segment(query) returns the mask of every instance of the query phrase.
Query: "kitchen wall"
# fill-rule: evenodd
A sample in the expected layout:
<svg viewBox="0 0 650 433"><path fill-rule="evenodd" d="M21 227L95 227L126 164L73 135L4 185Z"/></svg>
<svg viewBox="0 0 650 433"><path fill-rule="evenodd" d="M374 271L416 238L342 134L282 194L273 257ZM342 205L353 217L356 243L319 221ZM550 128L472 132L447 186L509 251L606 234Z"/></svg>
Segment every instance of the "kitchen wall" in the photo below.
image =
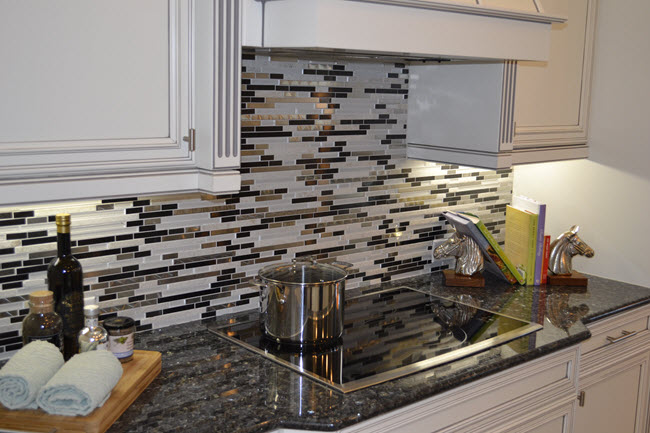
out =
<svg viewBox="0 0 650 433"><path fill-rule="evenodd" d="M242 110L242 190L237 194L214 196L198 194L110 199L64 203L51 203L0 209L0 358L21 347L20 326L28 310L26 303L28 292L46 288L46 268L56 249L54 215L60 212L72 213L73 253L82 261L86 294L98 297L104 318L119 314L136 318L139 331L258 307L257 292L248 282L262 266L286 262L297 256L312 255L321 260L343 260L355 264L347 288L431 272L450 262L431 262L432 242L445 236L447 229L439 214L444 209L477 211L499 239L503 239L504 210L511 197L512 171L499 172L407 160L405 156L406 101L409 75L405 65L391 63L284 59L245 54L243 63Z"/></svg>
<svg viewBox="0 0 650 433"><path fill-rule="evenodd" d="M650 287L648 216L650 212L650 128L648 104L650 97L650 83L647 77L650 66L650 52L647 48L650 30L644 18L650 16L650 3L643 0L632 0L621 7L612 2L599 2L594 63L589 131L590 156L588 160L560 162L517 167L514 171L514 192L534 197L548 204L548 232L555 237L575 223L580 225L580 237L596 250L595 257L588 259L578 257L574 259L574 267L580 271L640 285Z"/></svg>

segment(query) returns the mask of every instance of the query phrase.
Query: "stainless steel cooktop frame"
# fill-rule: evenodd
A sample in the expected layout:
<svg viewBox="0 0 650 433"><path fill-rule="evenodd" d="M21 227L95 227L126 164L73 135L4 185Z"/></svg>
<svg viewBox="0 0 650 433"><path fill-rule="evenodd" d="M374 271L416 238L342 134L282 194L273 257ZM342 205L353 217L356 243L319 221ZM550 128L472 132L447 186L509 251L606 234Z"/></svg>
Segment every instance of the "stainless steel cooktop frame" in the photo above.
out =
<svg viewBox="0 0 650 433"><path fill-rule="evenodd" d="M419 372L456 360L475 354L535 332L544 327L537 323L528 323L528 324L500 335L424 360L388 371L342 384L335 383L291 363L264 350L232 337L221 330L232 325L224 325L218 326L208 325L208 331L235 344L260 355L282 366L290 369L308 377L317 382L344 393L351 392ZM399 287L385 290L388 291L406 289L422 292L408 287ZM363 296L375 295L380 292L373 292ZM240 323L254 323L252 321ZM516 319L524 322L524 320Z"/></svg>

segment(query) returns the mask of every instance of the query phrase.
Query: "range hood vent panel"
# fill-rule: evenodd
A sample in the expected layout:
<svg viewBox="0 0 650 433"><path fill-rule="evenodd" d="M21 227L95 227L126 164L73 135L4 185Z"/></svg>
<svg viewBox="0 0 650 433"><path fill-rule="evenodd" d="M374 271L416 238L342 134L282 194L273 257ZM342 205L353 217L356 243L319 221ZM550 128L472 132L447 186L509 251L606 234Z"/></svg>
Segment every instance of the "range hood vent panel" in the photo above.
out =
<svg viewBox="0 0 650 433"><path fill-rule="evenodd" d="M551 22L563 22L563 19L529 11L516 11L500 8L491 8L459 1L386 0L245 0L243 45L250 47L291 50L333 51L342 53L399 56L407 58L513 60L547 60L549 51Z"/></svg>
<svg viewBox="0 0 650 433"><path fill-rule="evenodd" d="M456 62L444 64L410 65L409 93L407 123L407 156L411 158L496 169L507 168L512 164L513 121L514 109L514 89L516 82L516 61L478 63Z"/></svg>

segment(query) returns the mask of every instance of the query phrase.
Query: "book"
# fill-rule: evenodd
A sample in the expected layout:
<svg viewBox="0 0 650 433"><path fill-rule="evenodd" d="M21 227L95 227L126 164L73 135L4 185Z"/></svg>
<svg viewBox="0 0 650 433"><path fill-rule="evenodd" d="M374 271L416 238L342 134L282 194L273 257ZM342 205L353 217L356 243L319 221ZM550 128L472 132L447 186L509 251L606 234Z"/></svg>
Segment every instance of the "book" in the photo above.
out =
<svg viewBox="0 0 650 433"><path fill-rule="evenodd" d="M541 284L547 284L548 280L548 271L550 256L550 235L545 235L544 237L543 260L542 267Z"/></svg>
<svg viewBox="0 0 650 433"><path fill-rule="evenodd" d="M534 285L536 247L537 225L538 215L509 205L506 208L506 226L505 243L504 250L506 254L512 261L516 268L524 277L527 285Z"/></svg>
<svg viewBox="0 0 650 433"><path fill-rule="evenodd" d="M543 261L543 249L546 212L546 204L538 202L537 200L522 196L513 196L512 206L522 210L528 211L537 215L538 217L536 239L536 246L534 280L534 285L541 285L541 280Z"/></svg>
<svg viewBox="0 0 650 433"><path fill-rule="evenodd" d="M498 255L489 253L492 249L491 245L474 222L469 219L467 215L457 213L450 211L444 211L442 214L456 230L460 234L470 237L475 241L483 253L484 259L484 269L502 278L512 284L519 282L516 277L512 275Z"/></svg>
<svg viewBox="0 0 650 433"><path fill-rule="evenodd" d="M517 270L502 248L482 221L479 217L468 212L461 212L460 214L471 221L476 226L487 241L490 246L487 250L487 254L495 263L499 268L509 282L513 283L517 282L522 285L526 283L523 277Z"/></svg>

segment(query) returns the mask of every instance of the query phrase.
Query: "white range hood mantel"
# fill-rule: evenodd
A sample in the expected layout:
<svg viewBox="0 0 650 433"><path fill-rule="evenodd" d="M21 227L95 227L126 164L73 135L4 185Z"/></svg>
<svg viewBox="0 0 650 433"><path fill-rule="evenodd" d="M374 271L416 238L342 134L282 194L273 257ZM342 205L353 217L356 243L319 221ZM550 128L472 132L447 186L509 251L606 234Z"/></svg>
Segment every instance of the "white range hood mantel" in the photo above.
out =
<svg viewBox="0 0 650 433"><path fill-rule="evenodd" d="M410 74L407 129L407 157L417 159L496 169L511 167L513 162L514 96L518 60L544 61L549 58L551 23L567 21L563 18L544 14L538 0L245 0L243 11L243 45L281 54L313 52L336 56L356 55L381 58L399 58L407 61ZM436 62L428 60L450 59L455 61ZM517 9L503 7L516 5Z"/></svg>
<svg viewBox="0 0 650 433"><path fill-rule="evenodd" d="M243 11L244 24L243 45L249 47L294 50L331 51L354 54L401 56L408 58L480 59L485 60L547 60L549 51L551 23L566 21L563 17L544 15L538 0L449 0L445 1L409 0L245 0ZM517 5L517 10L498 6L504 5Z"/></svg>

